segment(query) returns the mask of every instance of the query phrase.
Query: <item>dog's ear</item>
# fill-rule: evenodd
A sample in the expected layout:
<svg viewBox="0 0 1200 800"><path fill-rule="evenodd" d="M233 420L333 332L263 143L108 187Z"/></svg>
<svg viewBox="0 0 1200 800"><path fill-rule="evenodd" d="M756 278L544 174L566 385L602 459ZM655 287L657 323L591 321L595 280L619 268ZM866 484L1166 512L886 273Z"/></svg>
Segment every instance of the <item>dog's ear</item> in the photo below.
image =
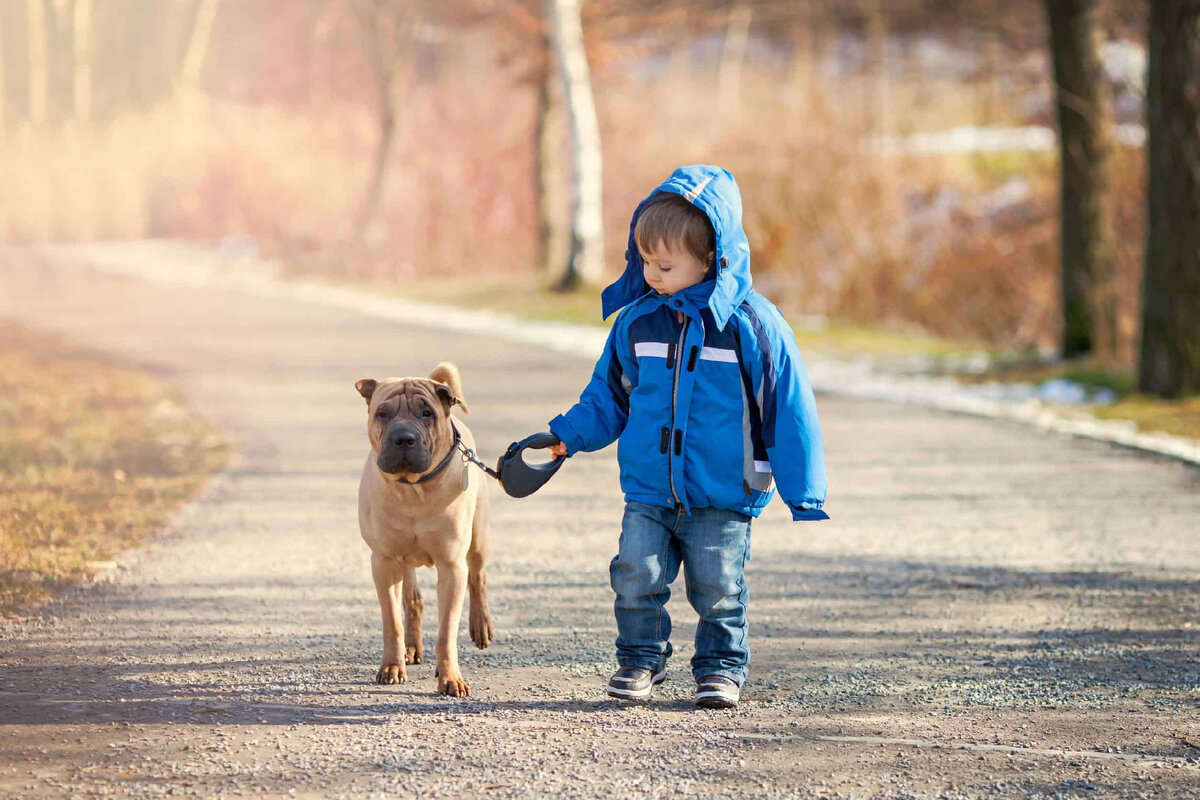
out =
<svg viewBox="0 0 1200 800"><path fill-rule="evenodd" d="M366 400L369 405L371 399L378 385L378 381L374 379L365 378L356 381L355 386L357 390Z"/></svg>
<svg viewBox="0 0 1200 800"><path fill-rule="evenodd" d="M442 383L435 383L434 388L436 393L446 406L447 410L455 405L462 405L461 399L457 397L447 385ZM466 410L464 405L464 411Z"/></svg>
<svg viewBox="0 0 1200 800"><path fill-rule="evenodd" d="M469 409L464 401L454 393L450 387L444 383L439 382L435 382L434 388L438 396L444 403L448 411L453 406L458 405L464 413L469 413Z"/></svg>
<svg viewBox="0 0 1200 800"><path fill-rule="evenodd" d="M469 409L463 398L460 375L456 366L448 362L443 362L433 369L428 377L436 384L435 389L438 395L446 403L447 409L457 404L464 413L469 413Z"/></svg>

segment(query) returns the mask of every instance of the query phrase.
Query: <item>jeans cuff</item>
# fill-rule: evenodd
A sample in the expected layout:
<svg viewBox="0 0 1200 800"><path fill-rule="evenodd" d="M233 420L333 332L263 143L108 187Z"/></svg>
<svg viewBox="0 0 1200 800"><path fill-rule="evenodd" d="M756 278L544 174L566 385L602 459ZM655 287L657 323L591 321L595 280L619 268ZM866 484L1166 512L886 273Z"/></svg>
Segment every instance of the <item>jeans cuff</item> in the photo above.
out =
<svg viewBox="0 0 1200 800"><path fill-rule="evenodd" d="M658 662L641 660L634 658L626 658L618 657L618 665L621 667L629 667L646 669L655 674L666 669L666 661L665 659Z"/></svg>

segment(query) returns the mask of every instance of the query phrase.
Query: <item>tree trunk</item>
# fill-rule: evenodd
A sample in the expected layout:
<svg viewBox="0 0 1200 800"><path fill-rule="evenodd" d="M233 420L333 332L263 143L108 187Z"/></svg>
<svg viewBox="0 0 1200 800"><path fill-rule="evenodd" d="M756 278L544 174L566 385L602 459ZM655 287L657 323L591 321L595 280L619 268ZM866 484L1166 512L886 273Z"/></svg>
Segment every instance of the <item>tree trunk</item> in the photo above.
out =
<svg viewBox="0 0 1200 800"><path fill-rule="evenodd" d="M74 120L81 125L89 124L92 116L91 92L92 88L92 12L93 0L75 0L73 27L74 68L73 81Z"/></svg>
<svg viewBox="0 0 1200 800"><path fill-rule="evenodd" d="M368 184L359 208L352 232L352 244L358 250L369 244L371 223L375 219L382 196L396 131L397 91L400 70L398 45L395 38L400 26L390 18L386 9L374 6L365 21L369 46L368 51L376 84L377 100L379 104L379 137Z"/></svg>
<svg viewBox="0 0 1200 800"><path fill-rule="evenodd" d="M860 0L860 8L864 18L867 69L866 82L863 93L865 103L864 116L868 129L876 136L886 136L890 128L890 110L887 68L887 25L882 0Z"/></svg>
<svg viewBox="0 0 1200 800"><path fill-rule="evenodd" d="M368 185L361 202L354 226L352 239L355 248L362 249L367 245L372 222L375 218L382 194L396 131L395 111L391 100L387 100L385 106L380 109L379 128L379 139L372 164ZM392 95L390 87L386 91L381 90L380 94Z"/></svg>
<svg viewBox="0 0 1200 800"><path fill-rule="evenodd" d="M571 179L572 195L571 250L566 269L559 285L562 290L571 290L582 284L598 283L603 271L602 163L600 135L590 80L590 74L583 41L579 2L575 0L547 0L556 55L562 71L566 97L573 169Z"/></svg>
<svg viewBox="0 0 1200 800"><path fill-rule="evenodd" d="M745 0L736 0L730 7L718 76L718 105L723 112L717 116L723 116L730 111L735 112L740 99L741 73L747 50L749 31L754 11Z"/></svg>
<svg viewBox="0 0 1200 800"><path fill-rule="evenodd" d="M179 75L177 89L184 94L197 94L202 86L203 69L218 8L218 0L198 0L196 12L191 28L186 38L186 48Z"/></svg>
<svg viewBox="0 0 1200 800"><path fill-rule="evenodd" d="M46 21L43 0L28 0L27 6L29 78L28 90L29 94L28 104L30 124L36 129L43 126L47 120L49 71Z"/></svg>
<svg viewBox="0 0 1200 800"><path fill-rule="evenodd" d="M1045 0L1049 21L1058 110L1060 151L1061 295L1063 314L1062 353L1067 358L1092 352L1103 360L1114 360L1118 347L1117 288L1114 274L1112 181L1111 176L1111 113L1100 56L1102 33L1100 25L1100 0Z"/></svg>
<svg viewBox="0 0 1200 800"><path fill-rule="evenodd" d="M545 57L538 87L537 121L536 125L537 191L539 210L539 251L538 264L543 273L553 275L569 257L569 233L562 217L562 210L566 204L563 197L565 179L563 159L563 118L561 93L557 91L557 72L553 60L550 44L547 39Z"/></svg>
<svg viewBox="0 0 1200 800"><path fill-rule="evenodd" d="M1003 62L1002 47L998 26L1003 12L1002 3L990 0L984 7L984 12L991 23L979 25L977 32L978 36L979 60L983 73L976 82L976 90L979 94L980 118L985 125L1003 125L1002 113L1003 93L1000 77L1006 70L1006 66Z"/></svg>
<svg viewBox="0 0 1200 800"><path fill-rule="evenodd" d="M1153 0L1150 4L1147 101L1148 155L1148 228L1142 302L1142 335L1139 386L1142 391L1169 397L1200 393L1200 185L1200 6L1188 0Z"/></svg>
<svg viewBox="0 0 1200 800"><path fill-rule="evenodd" d="M4 38L7 33L7 23L2 9L0 9L0 145L3 145L7 137L7 105L8 101L6 65L6 51ZM3 237L5 230L2 226L3 220L0 220L0 237Z"/></svg>

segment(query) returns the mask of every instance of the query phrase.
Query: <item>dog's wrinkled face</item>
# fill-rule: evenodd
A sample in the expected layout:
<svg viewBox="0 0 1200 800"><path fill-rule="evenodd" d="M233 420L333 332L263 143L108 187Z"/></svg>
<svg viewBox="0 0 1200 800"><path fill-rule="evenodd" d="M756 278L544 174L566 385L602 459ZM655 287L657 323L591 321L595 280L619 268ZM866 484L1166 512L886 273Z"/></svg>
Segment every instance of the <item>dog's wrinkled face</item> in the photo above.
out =
<svg viewBox="0 0 1200 800"><path fill-rule="evenodd" d="M378 468L388 475L425 473L435 465L435 454L442 454L453 438L449 412L454 396L445 385L428 379L407 378L403 379L388 379L382 382L366 379L358 383L359 390L368 400L368 433Z"/></svg>

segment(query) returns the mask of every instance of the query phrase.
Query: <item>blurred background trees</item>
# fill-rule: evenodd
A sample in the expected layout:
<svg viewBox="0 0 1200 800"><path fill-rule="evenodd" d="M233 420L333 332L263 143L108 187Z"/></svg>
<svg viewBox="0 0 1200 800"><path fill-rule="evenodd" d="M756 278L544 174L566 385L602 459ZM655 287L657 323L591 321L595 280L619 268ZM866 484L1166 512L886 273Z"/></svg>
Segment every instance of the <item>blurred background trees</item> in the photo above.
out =
<svg viewBox="0 0 1200 800"><path fill-rule="evenodd" d="M589 65L583 38L579 0L547 0L546 9L552 32L550 37L554 58L561 69L571 160L570 180L571 244L559 288L572 289L583 283L597 283L602 277L604 265L602 191L602 151Z"/></svg>
<svg viewBox="0 0 1200 800"><path fill-rule="evenodd" d="M743 191L757 285L795 318L927 332L1012 353L1068 353L1133 365L1141 337L1142 260L1169 247L1163 232L1146 247L1145 121L1146 6L1136 0L664 0L589 0L561 17L578 20L602 153L588 157L570 143L596 139L567 86L580 86L579 59L560 56L552 0L0 0L0 230L8 242L147 237L239 238L298 272L397 286L430 275L541 275L544 286L604 281L622 269L629 214L643 194L679 164L700 161L729 166ZM1146 274L1148 332L1161 321L1198 317L1150 301L1179 291L1197 272L1184 240L1171 278ZM1174 208L1183 190L1150 180L1165 231L1195 224ZM1164 83L1161 123L1175 132L1193 109L1173 107L1177 83ZM1178 135L1160 162L1169 178L1192 143ZM608 257L600 264L583 243L594 232ZM1163 322L1166 341L1183 341L1181 324ZM572 201L574 176L587 187Z"/></svg>
<svg viewBox="0 0 1200 800"><path fill-rule="evenodd" d="M1149 156L1149 228L1144 279L1143 326L1139 382L1142 391L1171 397L1200 393L1200 4L1178 0L1154 0L1150 3L1148 110Z"/></svg>
<svg viewBox="0 0 1200 800"><path fill-rule="evenodd" d="M1119 339L1113 245L1113 191L1111 171L1112 127L1111 104L1103 66L1103 45L1105 37L1100 0L1045 0L1049 23L1059 135L1060 239L1062 322L1062 354L1068 358L1094 352L1106 361L1116 359Z"/></svg>

